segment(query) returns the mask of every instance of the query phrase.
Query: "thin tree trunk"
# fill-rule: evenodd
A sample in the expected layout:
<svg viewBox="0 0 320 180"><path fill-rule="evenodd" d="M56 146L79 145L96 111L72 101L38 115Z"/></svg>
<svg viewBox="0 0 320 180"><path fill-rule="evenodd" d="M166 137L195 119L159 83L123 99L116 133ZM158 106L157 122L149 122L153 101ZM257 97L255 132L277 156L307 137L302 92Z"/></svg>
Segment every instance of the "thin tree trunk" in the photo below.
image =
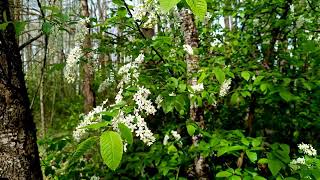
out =
<svg viewBox="0 0 320 180"><path fill-rule="evenodd" d="M43 78L39 81L41 81L40 84L40 93L39 91L40 97L40 109L41 125L42 130L41 134L43 138L45 135L46 130L45 125L45 116L44 112L45 114L44 105L44 92L43 94L44 90L44 78Z"/></svg>
<svg viewBox="0 0 320 180"><path fill-rule="evenodd" d="M22 70L22 62L15 36L14 26L10 23L5 30L0 30L0 177L12 180L29 179L41 180L42 176L36 140L36 131L32 116L29 107L29 102L24 77ZM0 24L5 22L4 13L8 20L9 22L11 18L9 11L9 7L8 0L0 0Z"/></svg>
<svg viewBox="0 0 320 180"><path fill-rule="evenodd" d="M83 66L84 74L83 91L84 99L84 109L85 113L87 113L91 111L95 105L95 95L92 88L92 84L94 77L93 69L91 61L91 53L87 52L85 56L87 61ZM88 7L88 3L87 0L81 0L81 5L82 9L81 11L81 15L85 17L89 17L90 16ZM88 33L85 38L83 45L83 49L86 51L87 51L92 48L91 47L92 45L91 44L90 33ZM89 26L89 24L86 25Z"/></svg>
<svg viewBox="0 0 320 180"><path fill-rule="evenodd" d="M199 41L198 34L194 20L194 18L192 14L191 14L189 10L182 10L181 12L182 26L182 30L184 34L184 38L185 44L189 45L193 48L198 48ZM198 67L199 59L197 55L187 54L186 58L187 66L187 73L189 78L188 83L190 86L197 85L197 78L191 76L198 71ZM204 157L200 155L199 157L195 159L194 165L195 173L197 177L197 179L208 179L208 175L206 172L205 158ZM200 109L197 108L195 104L191 104L190 109L190 116L193 121L198 123L202 129L203 127L204 129L204 123L203 116ZM197 138L199 137L193 137L193 143L194 145L198 144L199 139Z"/></svg>

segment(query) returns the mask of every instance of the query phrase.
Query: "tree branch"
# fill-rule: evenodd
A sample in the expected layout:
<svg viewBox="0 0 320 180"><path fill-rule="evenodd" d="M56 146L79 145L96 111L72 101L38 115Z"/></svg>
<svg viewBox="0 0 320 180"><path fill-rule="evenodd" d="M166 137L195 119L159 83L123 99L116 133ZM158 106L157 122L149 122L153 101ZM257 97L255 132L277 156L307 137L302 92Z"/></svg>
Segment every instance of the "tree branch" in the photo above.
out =
<svg viewBox="0 0 320 180"><path fill-rule="evenodd" d="M19 47L19 51L20 51L27 46L33 42L37 40L41 37L42 37L43 33L41 31L41 33L34 37L30 39L26 42L24 43L20 46Z"/></svg>

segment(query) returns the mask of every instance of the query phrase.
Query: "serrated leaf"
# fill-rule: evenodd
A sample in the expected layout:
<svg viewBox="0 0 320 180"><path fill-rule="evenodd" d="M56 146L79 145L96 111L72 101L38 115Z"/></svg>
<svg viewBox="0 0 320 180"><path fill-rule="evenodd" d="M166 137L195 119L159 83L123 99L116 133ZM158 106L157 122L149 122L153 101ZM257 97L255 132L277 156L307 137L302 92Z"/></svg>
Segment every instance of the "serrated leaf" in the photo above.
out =
<svg viewBox="0 0 320 180"><path fill-rule="evenodd" d="M204 20L205 15L207 11L207 4L206 0L186 0L187 3L190 7L192 11L201 21Z"/></svg>
<svg viewBox="0 0 320 180"><path fill-rule="evenodd" d="M180 0L159 0L160 6L160 8L164 10L166 12L170 11L174 6L180 2Z"/></svg>
<svg viewBox="0 0 320 180"><path fill-rule="evenodd" d="M220 84L224 84L223 83L225 79L225 73L219 68L214 68L214 70L213 70L217 80L218 80Z"/></svg>
<svg viewBox="0 0 320 180"><path fill-rule="evenodd" d="M188 126L187 124L187 131L190 136L193 136L197 128L193 125L189 124Z"/></svg>
<svg viewBox="0 0 320 180"><path fill-rule="evenodd" d="M131 130L125 125L123 123L119 123L118 126L119 129L121 134L121 137L126 140L128 144L132 144L133 142L133 138Z"/></svg>
<svg viewBox="0 0 320 180"><path fill-rule="evenodd" d="M227 171L222 171L218 173L217 172L216 177L228 177L232 176L232 173Z"/></svg>
<svg viewBox="0 0 320 180"><path fill-rule="evenodd" d="M121 137L117 132L111 131L106 131L108 132L104 132L100 137L100 151L103 161L110 169L115 170L119 165L121 161L123 153L123 146Z"/></svg>
<svg viewBox="0 0 320 180"><path fill-rule="evenodd" d="M254 163L257 159L257 153L249 151L250 150L246 150L246 154L250 160L250 161Z"/></svg>
<svg viewBox="0 0 320 180"><path fill-rule="evenodd" d="M247 82L250 78L250 74L249 71L245 71L241 72L241 77L243 77Z"/></svg>

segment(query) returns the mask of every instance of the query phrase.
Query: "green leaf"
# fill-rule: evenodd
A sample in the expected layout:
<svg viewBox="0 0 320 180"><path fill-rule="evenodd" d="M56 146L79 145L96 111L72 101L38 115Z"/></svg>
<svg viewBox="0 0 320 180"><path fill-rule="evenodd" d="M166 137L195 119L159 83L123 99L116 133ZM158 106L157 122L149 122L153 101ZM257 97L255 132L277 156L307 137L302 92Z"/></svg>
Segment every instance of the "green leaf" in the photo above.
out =
<svg viewBox="0 0 320 180"><path fill-rule="evenodd" d="M204 20L205 15L207 11L207 4L206 0L186 0L187 3L190 7L192 11L201 21Z"/></svg>
<svg viewBox="0 0 320 180"><path fill-rule="evenodd" d="M227 171L222 171L218 173L217 172L216 177L228 177L232 176L232 173Z"/></svg>
<svg viewBox="0 0 320 180"><path fill-rule="evenodd" d="M231 176L229 179L232 180L241 180L241 177L236 175Z"/></svg>
<svg viewBox="0 0 320 180"><path fill-rule="evenodd" d="M294 99L294 95L293 95L287 90L280 90L279 94L281 98L288 102Z"/></svg>
<svg viewBox="0 0 320 180"><path fill-rule="evenodd" d="M276 159L268 159L268 166L273 176L276 176L284 165L282 162Z"/></svg>
<svg viewBox="0 0 320 180"><path fill-rule="evenodd" d="M123 146L121 136L116 132L110 131L106 131L108 132L104 132L100 137L100 151L103 161L110 169L115 170L119 165L121 161L123 153Z"/></svg>
<svg viewBox="0 0 320 180"><path fill-rule="evenodd" d="M43 30L44 34L48 34L46 35L50 34L53 26L52 24L48 22L44 22L42 25L42 32Z"/></svg>
<svg viewBox="0 0 320 180"><path fill-rule="evenodd" d="M253 162L254 163L257 159L257 153L249 151L250 150L246 150L246 153L251 162Z"/></svg>
<svg viewBox="0 0 320 180"><path fill-rule="evenodd" d="M110 124L110 122L102 121L104 122L100 122L86 126L85 126L80 129L90 129L95 130L99 129L103 127L105 127Z"/></svg>
<svg viewBox="0 0 320 180"><path fill-rule="evenodd" d="M250 74L249 71L243 71L242 73L241 71L241 75L247 82L250 78Z"/></svg>
<svg viewBox="0 0 320 180"><path fill-rule="evenodd" d="M225 73L219 68L214 68L214 70L213 70L216 77L220 84L224 84L223 83L225 79Z"/></svg>
<svg viewBox="0 0 320 180"><path fill-rule="evenodd" d="M24 21L17 21L19 22L14 22L15 29L16 33L16 36L22 35L21 34L24 30L27 23Z"/></svg>
<svg viewBox="0 0 320 180"><path fill-rule="evenodd" d="M78 145L76 150L73 154L70 161L68 162L72 163L79 159L81 157L90 149L91 149L96 142L97 138L95 137L91 137L82 142Z"/></svg>
<svg viewBox="0 0 320 180"><path fill-rule="evenodd" d="M9 24L8 22L4 23L1 23L0 26L0 30L4 30L2 31L6 30L6 29Z"/></svg>
<svg viewBox="0 0 320 180"><path fill-rule="evenodd" d="M180 0L159 0L160 6L160 8L164 10L166 12L167 12L173 8L174 6L180 2Z"/></svg>
<svg viewBox="0 0 320 180"><path fill-rule="evenodd" d="M261 138L254 138L252 141L252 146L254 147L258 147L261 143Z"/></svg>
<svg viewBox="0 0 320 180"><path fill-rule="evenodd" d="M197 128L192 124L188 124L190 125L187 125L187 131L190 136L193 136Z"/></svg>
<svg viewBox="0 0 320 180"><path fill-rule="evenodd" d="M119 123L118 126L119 129L121 134L121 137L126 140L128 144L132 144L133 142L133 138L131 130L125 125L123 123Z"/></svg>
<svg viewBox="0 0 320 180"><path fill-rule="evenodd" d="M217 155L219 157L224 154L228 152L242 150L246 148L247 147L241 146L231 146L229 147L223 147L218 150Z"/></svg>
<svg viewBox="0 0 320 180"><path fill-rule="evenodd" d="M258 164L267 164L268 163L268 159L264 158L262 158L258 160Z"/></svg>
<svg viewBox="0 0 320 180"><path fill-rule="evenodd" d="M257 180L266 180L266 178L259 176L254 176L254 178L252 179Z"/></svg>

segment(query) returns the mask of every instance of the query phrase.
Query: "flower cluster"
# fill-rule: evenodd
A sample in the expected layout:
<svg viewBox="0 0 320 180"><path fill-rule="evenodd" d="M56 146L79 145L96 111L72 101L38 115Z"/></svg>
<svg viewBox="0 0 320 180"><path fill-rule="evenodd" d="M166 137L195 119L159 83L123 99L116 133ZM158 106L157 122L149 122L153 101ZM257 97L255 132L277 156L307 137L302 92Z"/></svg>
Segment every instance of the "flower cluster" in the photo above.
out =
<svg viewBox="0 0 320 180"><path fill-rule="evenodd" d="M300 169L300 165L302 165L306 164L305 158L303 156L302 158L298 158L291 161L289 165L292 169L296 171L296 170Z"/></svg>
<svg viewBox="0 0 320 180"><path fill-rule="evenodd" d="M194 90L192 91L199 92L200 92L204 90L204 88L203 83L199 83L201 84L196 84L191 86L191 88Z"/></svg>
<svg viewBox="0 0 320 180"><path fill-rule="evenodd" d="M142 25L143 28L153 28L157 23L158 18L157 17L156 12L160 11L156 1L152 0L144 0L143 3L137 6L133 9L133 17L134 19L139 21L143 21L146 16L147 18L147 19Z"/></svg>
<svg viewBox="0 0 320 180"><path fill-rule="evenodd" d="M302 151L303 151L303 153L309 156L315 156L317 155L317 151L311 146L313 145L308 144L304 144L303 142L300 144L298 144L298 148Z"/></svg>
<svg viewBox="0 0 320 180"><path fill-rule="evenodd" d="M181 139L181 135L176 131L172 130L170 132L173 137L175 140L175 141L179 141ZM163 140L163 145L167 145L168 141L170 138L171 137L167 134L166 134Z"/></svg>
<svg viewBox="0 0 320 180"><path fill-rule="evenodd" d="M139 87L139 88L136 94L134 94L133 99L134 99L136 104L138 107L138 109L137 110L141 112L144 111L145 111L147 115L153 114L154 115L156 111L155 107L152 104L151 100L149 100L147 99L150 94L151 94L149 90L143 87Z"/></svg>
<svg viewBox="0 0 320 180"><path fill-rule="evenodd" d="M79 66L78 64L79 60L83 54L80 46L77 45L71 50L66 61L66 63L64 75L67 80L68 83L73 83L75 80L79 71ZM89 18L85 18L80 20L79 20L76 26L75 40L76 44L82 44L84 40L86 35L89 33L89 28L88 30L87 25L90 21L90 19Z"/></svg>
<svg viewBox="0 0 320 180"><path fill-rule="evenodd" d="M106 110L104 107L104 106L107 102L107 100L100 104L102 105L96 107L91 111L82 118L84 118L76 128L73 132L73 136L76 141L80 141L83 136L86 132L86 128L84 127L100 122L102 118L101 112L107 111Z"/></svg>
<svg viewBox="0 0 320 180"><path fill-rule="evenodd" d="M228 79L224 81L220 88L219 96L222 97L226 96L226 95L228 92L230 88L231 83L231 79Z"/></svg>
<svg viewBox="0 0 320 180"><path fill-rule="evenodd" d="M79 60L82 55L82 51L80 47L79 46L75 46L70 52L67 58L66 63L64 75L67 81L67 82L71 83L75 81L77 74L79 70L78 60Z"/></svg>
<svg viewBox="0 0 320 180"><path fill-rule="evenodd" d="M138 91L132 96L136 106L134 110L134 114L129 114L125 115L123 111L120 111L117 117L113 118L112 125L113 129L118 131L118 123L122 123L128 127L131 131L136 133L135 134L141 140L149 146L155 142L155 138L153 134L149 128L148 128L146 123L144 119L141 115L141 113L145 113L147 115L156 114L156 109L148 98L151 93L147 88L138 86ZM140 54L134 61L123 66L119 70L118 75L122 76L122 77L118 86L119 90L115 98L115 104L119 103L123 98L122 94L124 90L126 85L134 85L138 82L139 76L138 68L140 64L144 61L144 55Z"/></svg>

